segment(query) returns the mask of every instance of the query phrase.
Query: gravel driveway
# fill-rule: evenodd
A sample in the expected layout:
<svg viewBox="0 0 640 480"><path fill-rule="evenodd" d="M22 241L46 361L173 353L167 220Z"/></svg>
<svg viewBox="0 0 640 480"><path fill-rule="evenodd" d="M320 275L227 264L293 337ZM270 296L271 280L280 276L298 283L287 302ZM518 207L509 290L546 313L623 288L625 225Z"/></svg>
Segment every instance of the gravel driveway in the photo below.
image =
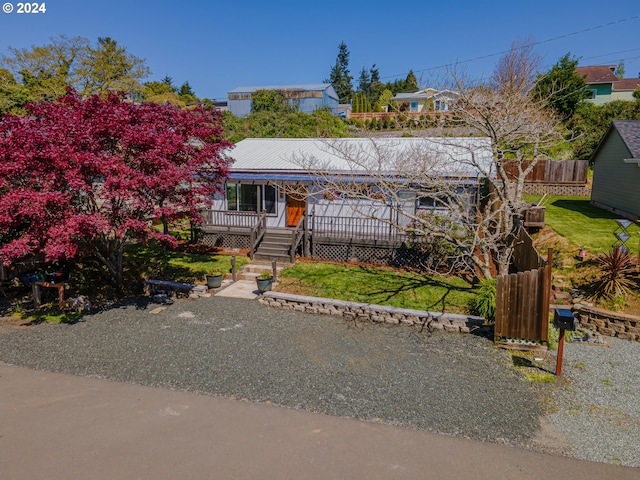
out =
<svg viewBox="0 0 640 480"><path fill-rule="evenodd" d="M569 378L549 398L557 407L554 414L545 416L533 388L514 370L507 352L494 348L491 341L478 336L438 332L421 332L413 327L357 324L337 318L272 309L250 300L216 297L194 301L179 301L158 312L158 305L142 303L123 305L91 315L74 325L41 325L0 337L0 361L21 366L222 396L379 422L574 455L579 451L588 450L584 458L640 467L640 456L633 457L633 449L640 445L640 408L636 374L634 390L625 389L635 403L615 406L620 421L629 425L631 444L599 459L585 445L574 445L566 429L576 429L571 420L581 425L590 419L593 391L584 392L583 411L568 419L564 405L573 403ZM575 360L573 345L566 349L565 377L571 377L576 369L584 368L591 359ZM613 385L617 391L618 378L609 373L609 383L594 379L596 387ZM587 427L575 432L592 437L598 434ZM593 347L580 345L584 352ZM572 368L569 359L578 367Z"/></svg>

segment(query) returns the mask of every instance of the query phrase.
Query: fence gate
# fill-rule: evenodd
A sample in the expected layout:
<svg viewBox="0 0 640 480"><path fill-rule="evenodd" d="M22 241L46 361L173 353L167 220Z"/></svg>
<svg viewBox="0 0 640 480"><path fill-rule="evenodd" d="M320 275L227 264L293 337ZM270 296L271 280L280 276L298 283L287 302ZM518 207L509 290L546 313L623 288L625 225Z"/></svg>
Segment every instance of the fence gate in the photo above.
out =
<svg viewBox="0 0 640 480"><path fill-rule="evenodd" d="M547 342L548 338L549 307L551 284L551 260L552 254L550 250L546 266L512 274L498 276L496 288L496 319L494 331L495 343L499 345L505 345L504 339L516 339ZM508 343L509 347L515 347L513 343Z"/></svg>

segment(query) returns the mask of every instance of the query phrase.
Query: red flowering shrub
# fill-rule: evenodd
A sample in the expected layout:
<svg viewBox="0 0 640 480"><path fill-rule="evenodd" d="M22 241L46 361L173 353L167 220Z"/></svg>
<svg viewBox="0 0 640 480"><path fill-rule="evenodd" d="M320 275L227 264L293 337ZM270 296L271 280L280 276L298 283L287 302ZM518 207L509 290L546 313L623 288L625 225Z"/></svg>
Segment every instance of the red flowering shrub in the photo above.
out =
<svg viewBox="0 0 640 480"><path fill-rule="evenodd" d="M122 253L126 242L155 238L172 243L173 238L152 228L153 221L171 222L183 218L199 221L199 209L210 199L226 176L230 162L221 151L231 145L222 140L221 119L216 112L204 109L182 110L170 104L136 103L126 101L122 95L96 96L82 99L72 90L56 103L46 102L27 105L27 116L5 115L0 124L0 260L6 264L33 253L44 251L47 260L69 259L81 254L92 254L106 266L117 281L122 282Z"/></svg>

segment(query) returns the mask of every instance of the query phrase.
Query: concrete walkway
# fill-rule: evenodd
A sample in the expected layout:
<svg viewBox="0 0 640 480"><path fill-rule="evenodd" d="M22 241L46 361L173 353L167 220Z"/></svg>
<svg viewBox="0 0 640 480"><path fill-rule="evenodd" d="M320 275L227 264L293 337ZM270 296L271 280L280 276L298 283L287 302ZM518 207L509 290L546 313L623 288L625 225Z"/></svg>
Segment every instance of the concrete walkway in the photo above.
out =
<svg viewBox="0 0 640 480"><path fill-rule="evenodd" d="M0 363L0 478L14 480L39 478L56 479L82 478L101 479L350 479L520 479L639 479L640 470L559 457L498 445L265 405L89 378L29 370Z"/></svg>
<svg viewBox="0 0 640 480"><path fill-rule="evenodd" d="M238 280L227 285L223 285L218 292L214 292L214 296L215 296L250 299L255 299L258 295L257 285L255 280Z"/></svg>

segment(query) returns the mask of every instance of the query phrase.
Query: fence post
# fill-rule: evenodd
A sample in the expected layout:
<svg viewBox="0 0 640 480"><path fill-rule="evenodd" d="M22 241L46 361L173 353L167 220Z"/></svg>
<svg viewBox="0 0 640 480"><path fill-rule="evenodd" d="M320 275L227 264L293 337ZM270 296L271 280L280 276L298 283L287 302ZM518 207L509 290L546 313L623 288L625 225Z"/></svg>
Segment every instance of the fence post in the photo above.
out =
<svg viewBox="0 0 640 480"><path fill-rule="evenodd" d="M315 256L315 243L316 243L313 237L315 237L316 231L316 220L315 213L316 212L312 213L312 226L311 233L312 231L311 246L311 257L314 258Z"/></svg>
<svg viewBox="0 0 640 480"><path fill-rule="evenodd" d="M549 321L550 301L552 277L553 248L549 247L547 254L547 263L545 267L545 272L544 291L542 295L543 304L541 310L541 322L541 335L548 343L548 327Z"/></svg>
<svg viewBox="0 0 640 480"><path fill-rule="evenodd" d="M309 238L308 221L308 217L306 209L303 213L304 217L303 224L304 233L303 246L303 256L308 258L309 254Z"/></svg>
<svg viewBox="0 0 640 480"><path fill-rule="evenodd" d="M234 283L236 280L237 273L236 268L236 257L234 254L231 258L232 274L232 279Z"/></svg>

